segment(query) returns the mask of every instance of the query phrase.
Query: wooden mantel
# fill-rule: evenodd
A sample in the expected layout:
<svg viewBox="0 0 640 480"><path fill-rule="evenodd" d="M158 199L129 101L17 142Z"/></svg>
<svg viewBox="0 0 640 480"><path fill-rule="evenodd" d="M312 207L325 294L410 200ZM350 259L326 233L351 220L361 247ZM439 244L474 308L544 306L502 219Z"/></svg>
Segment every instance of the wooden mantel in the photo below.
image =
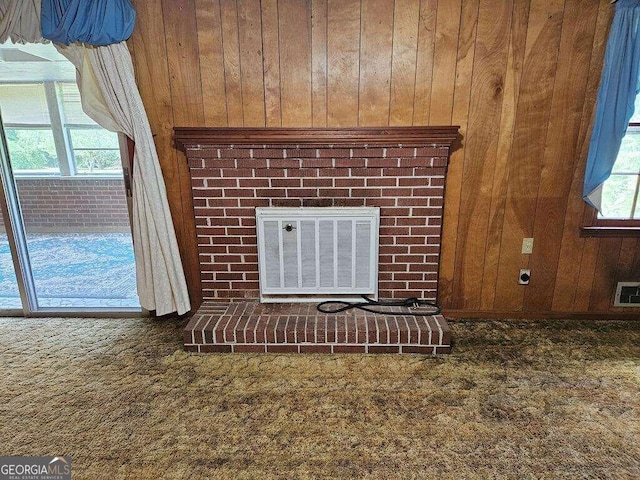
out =
<svg viewBox="0 0 640 480"><path fill-rule="evenodd" d="M430 145L434 144L451 148L458 136L458 126L422 126L418 127L374 127L340 128L202 128L178 127L174 128L176 145L183 151L187 145L215 144L220 145L246 144L295 145L327 144L336 145L354 144L365 145L404 144L409 145Z"/></svg>

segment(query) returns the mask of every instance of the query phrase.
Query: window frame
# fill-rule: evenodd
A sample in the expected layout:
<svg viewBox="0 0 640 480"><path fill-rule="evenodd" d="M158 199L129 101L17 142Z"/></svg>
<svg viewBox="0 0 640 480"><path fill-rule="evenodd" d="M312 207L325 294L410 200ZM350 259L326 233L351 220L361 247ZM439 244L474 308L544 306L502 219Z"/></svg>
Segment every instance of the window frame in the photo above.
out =
<svg viewBox="0 0 640 480"><path fill-rule="evenodd" d="M582 237L640 237L640 220L603 219L597 218L597 210L590 206L586 206L585 218L580 233Z"/></svg>

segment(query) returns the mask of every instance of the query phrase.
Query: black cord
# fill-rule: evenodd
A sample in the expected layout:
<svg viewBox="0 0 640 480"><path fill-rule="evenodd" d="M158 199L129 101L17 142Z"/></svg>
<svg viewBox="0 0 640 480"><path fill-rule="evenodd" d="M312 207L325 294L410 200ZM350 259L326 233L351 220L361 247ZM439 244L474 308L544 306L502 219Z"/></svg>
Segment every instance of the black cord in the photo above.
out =
<svg viewBox="0 0 640 480"><path fill-rule="evenodd" d="M321 302L317 306L317 310L323 313L332 314L338 313L352 309L358 309L372 313L391 315L420 316L429 316L441 314L441 308L434 303L413 297L397 301L379 301L373 300L364 295L361 296L366 302L349 302L338 300ZM433 308L433 310L428 312L400 311L390 311L378 310L373 307L385 307L388 306L394 306L410 308L414 308L426 306ZM342 305L336 308L328 308L328 305Z"/></svg>

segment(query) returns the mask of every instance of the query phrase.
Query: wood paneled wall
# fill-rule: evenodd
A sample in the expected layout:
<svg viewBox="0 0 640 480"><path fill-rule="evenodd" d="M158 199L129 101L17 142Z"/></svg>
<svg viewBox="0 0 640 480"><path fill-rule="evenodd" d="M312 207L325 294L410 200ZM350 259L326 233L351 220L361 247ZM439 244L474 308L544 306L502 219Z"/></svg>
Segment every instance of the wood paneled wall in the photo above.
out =
<svg viewBox="0 0 640 480"><path fill-rule="evenodd" d="M199 281L191 200L186 161L172 146L172 126L312 126L459 125L463 144L453 155L447 184L439 302L454 315L513 316L615 312L611 305L615 282L640 278L640 246L636 238L581 238L578 231L585 211L580 192L593 111L607 35L614 8L604 0L134 0L138 15L136 29L130 43L140 88L156 139L193 299L198 302ZM531 285L524 287L516 284L520 268L532 269ZM520 254L523 237L535 237L533 255Z"/></svg>

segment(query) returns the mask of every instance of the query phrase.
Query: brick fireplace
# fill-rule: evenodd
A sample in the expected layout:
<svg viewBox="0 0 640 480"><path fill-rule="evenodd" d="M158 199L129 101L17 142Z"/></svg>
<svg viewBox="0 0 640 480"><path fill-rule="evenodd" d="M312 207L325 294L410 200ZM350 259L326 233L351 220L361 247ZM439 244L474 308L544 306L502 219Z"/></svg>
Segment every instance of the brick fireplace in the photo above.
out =
<svg viewBox="0 0 640 480"><path fill-rule="evenodd" d="M175 128L176 143L186 154L190 171L205 311L212 303L225 304L250 303L259 298L258 260L255 207L380 207L378 294L381 299L417 297L436 302L446 169L453 144L457 136L457 127L390 127L386 128L322 129Z"/></svg>

